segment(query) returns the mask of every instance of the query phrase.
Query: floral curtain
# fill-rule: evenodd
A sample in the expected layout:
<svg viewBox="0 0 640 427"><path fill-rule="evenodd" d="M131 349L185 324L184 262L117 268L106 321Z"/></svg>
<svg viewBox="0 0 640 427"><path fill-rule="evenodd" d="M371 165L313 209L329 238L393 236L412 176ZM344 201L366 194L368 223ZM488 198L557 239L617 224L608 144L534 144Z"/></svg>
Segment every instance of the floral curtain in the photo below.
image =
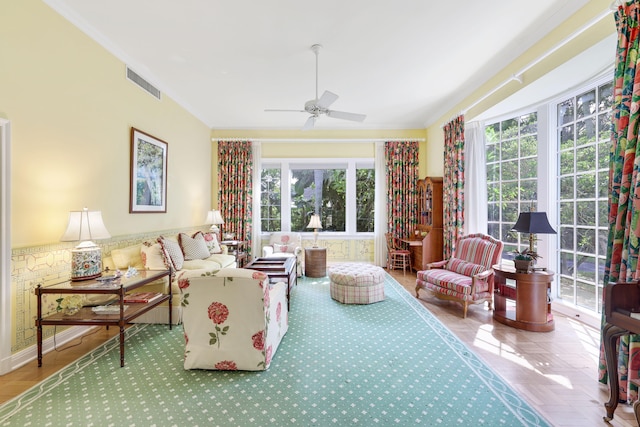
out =
<svg viewBox="0 0 640 427"><path fill-rule="evenodd" d="M417 191L416 186L418 178L418 161L419 145L417 141L386 141L385 146L385 156L387 175L387 231L400 238L407 238L417 225Z"/></svg>
<svg viewBox="0 0 640 427"><path fill-rule="evenodd" d="M609 190L609 228L606 263L603 283L605 287L610 283L620 281L630 281L639 278L637 266L640 247L638 222L640 218L640 183L638 179L640 154L638 142L640 99L640 74L636 73L638 66L640 1L636 0L619 6L614 15L618 32L618 41L614 79L614 92L612 144L610 155ZM629 379L639 378L640 368L638 364L640 352L640 335L622 336L618 350L618 378L610 380L619 382L620 389L619 400L624 401L633 401L638 399L637 387L627 383ZM599 381L605 384L609 381L601 343L599 370Z"/></svg>
<svg viewBox="0 0 640 427"><path fill-rule="evenodd" d="M464 148L465 144L464 131L464 116L460 115L444 126L444 166L443 189L443 249L444 259L448 259L454 251L457 239L462 236L464 224Z"/></svg>
<svg viewBox="0 0 640 427"><path fill-rule="evenodd" d="M252 176L253 166L251 141L220 141L218 143L218 162L219 208L225 222L221 227L223 233L234 233L237 240L247 241L246 247L249 252L248 256L251 257L252 237Z"/></svg>

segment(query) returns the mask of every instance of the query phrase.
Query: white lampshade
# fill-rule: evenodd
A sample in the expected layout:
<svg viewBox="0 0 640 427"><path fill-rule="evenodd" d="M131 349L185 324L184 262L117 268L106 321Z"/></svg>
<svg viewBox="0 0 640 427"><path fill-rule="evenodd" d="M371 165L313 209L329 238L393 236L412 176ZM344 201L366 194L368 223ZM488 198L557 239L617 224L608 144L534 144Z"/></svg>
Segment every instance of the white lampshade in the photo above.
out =
<svg viewBox="0 0 640 427"><path fill-rule="evenodd" d="M317 245L318 229L322 229L322 225L318 214L315 214L311 216L309 224L308 223L307 228L313 228L314 230L314 243L313 247L317 247Z"/></svg>
<svg viewBox="0 0 640 427"><path fill-rule="evenodd" d="M212 211L208 211L206 222L208 224L219 225L224 223L224 221L219 210L210 210Z"/></svg>
<svg viewBox="0 0 640 427"><path fill-rule="evenodd" d="M315 214L311 216L309 224L308 223L307 228L320 229L322 229L322 226L321 221L319 215Z"/></svg>
<svg viewBox="0 0 640 427"><path fill-rule="evenodd" d="M89 211L86 207L81 211L70 211L67 228L60 241L79 241L80 243L71 251L72 255L72 263L71 280L84 280L94 278L100 276L102 272L102 266L101 249L91 240L96 239L105 239L111 237L104 224L100 211Z"/></svg>
<svg viewBox="0 0 640 427"><path fill-rule="evenodd" d="M212 210L208 212L206 222L208 224L212 224L210 231L217 234L220 239L220 228L217 226L224 223L220 210Z"/></svg>

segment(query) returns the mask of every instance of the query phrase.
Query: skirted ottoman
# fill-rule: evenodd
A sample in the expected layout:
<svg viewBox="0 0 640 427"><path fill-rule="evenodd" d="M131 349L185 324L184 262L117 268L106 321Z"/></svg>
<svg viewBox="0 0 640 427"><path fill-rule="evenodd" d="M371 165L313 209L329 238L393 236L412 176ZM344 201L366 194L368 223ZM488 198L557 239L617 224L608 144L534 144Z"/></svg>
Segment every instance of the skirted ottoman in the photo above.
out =
<svg viewBox="0 0 640 427"><path fill-rule="evenodd" d="M335 300L345 304L368 304L384 300L384 283L385 271L380 267L362 263L338 263L330 266L328 274L330 281L330 291L331 297Z"/></svg>

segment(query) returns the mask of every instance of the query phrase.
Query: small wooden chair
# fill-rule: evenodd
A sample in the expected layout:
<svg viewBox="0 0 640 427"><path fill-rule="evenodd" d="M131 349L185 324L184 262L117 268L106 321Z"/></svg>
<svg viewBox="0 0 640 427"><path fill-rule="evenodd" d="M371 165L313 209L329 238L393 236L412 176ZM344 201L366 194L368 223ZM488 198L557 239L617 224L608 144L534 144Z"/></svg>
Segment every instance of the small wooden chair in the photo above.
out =
<svg viewBox="0 0 640 427"><path fill-rule="evenodd" d="M403 249L399 247L396 243L396 239L392 233L386 233L387 249L388 254L387 259L387 268L393 270L402 268L404 274L406 275L406 268L408 267L411 272L411 255L409 250Z"/></svg>

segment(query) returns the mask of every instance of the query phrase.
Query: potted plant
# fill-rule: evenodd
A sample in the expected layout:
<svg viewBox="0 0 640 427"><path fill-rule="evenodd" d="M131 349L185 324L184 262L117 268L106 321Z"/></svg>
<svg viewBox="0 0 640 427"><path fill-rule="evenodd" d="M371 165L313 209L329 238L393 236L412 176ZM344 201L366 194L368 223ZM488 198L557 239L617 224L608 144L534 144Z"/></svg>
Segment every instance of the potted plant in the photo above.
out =
<svg viewBox="0 0 640 427"><path fill-rule="evenodd" d="M541 257L534 251L527 249L521 250L523 251L514 250L515 255L514 259L514 263L515 267L517 273L528 273L531 271L534 261Z"/></svg>

